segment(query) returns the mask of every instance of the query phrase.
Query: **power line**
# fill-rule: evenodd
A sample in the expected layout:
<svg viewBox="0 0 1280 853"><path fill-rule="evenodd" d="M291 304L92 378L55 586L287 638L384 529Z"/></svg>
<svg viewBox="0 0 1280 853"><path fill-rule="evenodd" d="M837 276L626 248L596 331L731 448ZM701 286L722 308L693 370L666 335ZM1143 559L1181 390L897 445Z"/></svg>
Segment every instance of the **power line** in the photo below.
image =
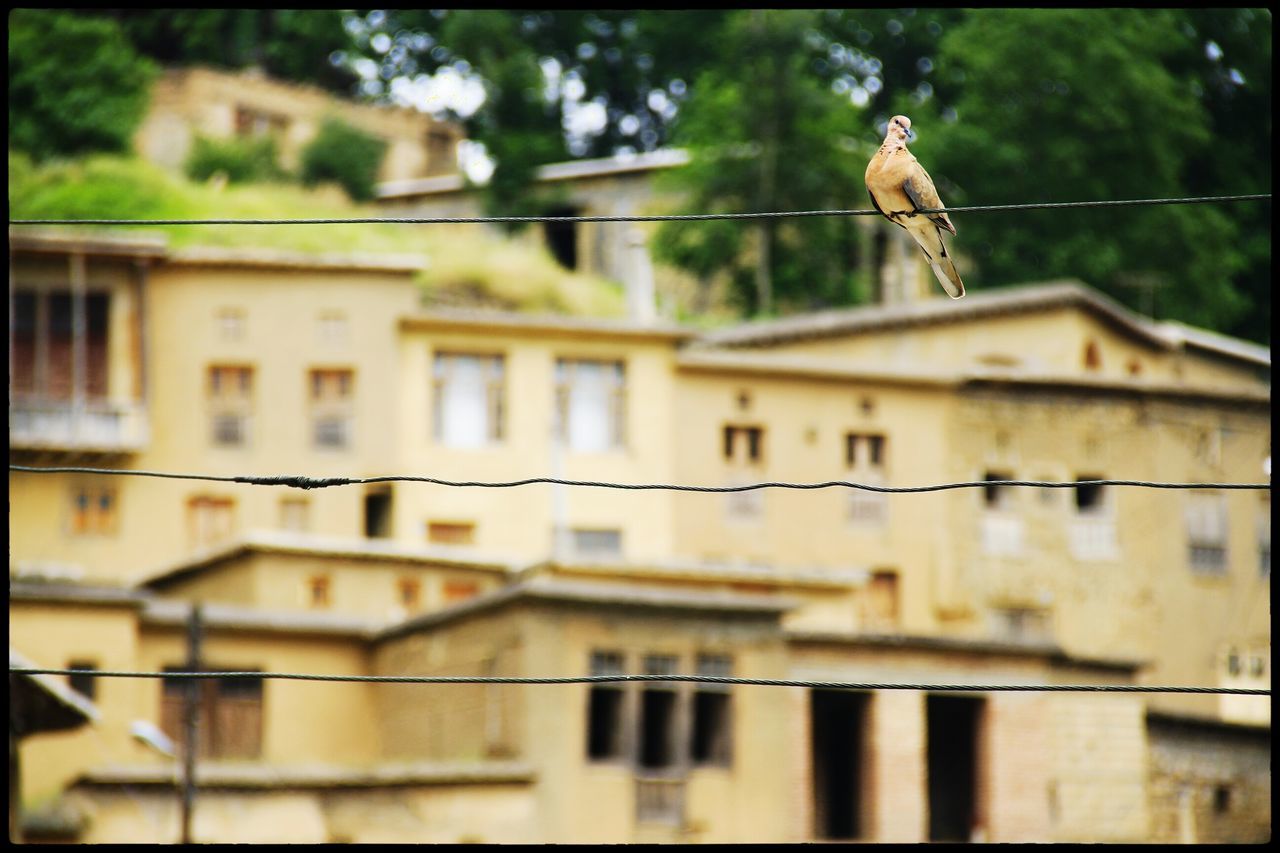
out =
<svg viewBox="0 0 1280 853"><path fill-rule="evenodd" d="M640 682L665 682L702 683L743 686L770 686L820 689L1000 692L1071 692L1160 693L1245 695L1271 695L1270 689L1179 686L1116 685L1067 685L1057 684L1023 685L941 684L819 681L780 679L743 678L729 676L625 674L555 677L477 676L373 676L241 671L191 672L146 672L93 670L93 677L181 679L263 679L361 683L550 685ZM38 674L55 675L84 674L84 670L20 667L10 667L10 674L34 675Z"/></svg>
<svg viewBox="0 0 1280 853"><path fill-rule="evenodd" d="M737 220L839 216L880 216L875 209L831 209L818 210L736 213L602 216L497 216L475 217L374 217L295 219L9 219L10 225L257 225L399 224L492 224L515 223L584 223ZM964 206L934 209L921 209L906 212L910 216L935 214L1050 209L1216 203L1269 200L1271 193L1245 195L1152 199L1135 199Z"/></svg>
<svg viewBox="0 0 1280 853"><path fill-rule="evenodd" d="M336 486L393 482L417 482L458 488L509 488L538 484L603 488L640 491L671 491L713 493L731 493L773 488L799 490L815 490L839 487L891 494L932 492L968 488L1007 486L1045 488L1075 488L1089 486L1118 486L1163 489L1249 490L1270 490L1271 484L1237 483L1182 483L1111 479L1058 482L1016 480L986 480L899 487L872 485L839 480L811 483L771 482L726 486L698 486L671 484L640 484L539 477L503 482L457 481L422 476L402 475L355 478L314 478L298 475L258 476L246 475L224 476L136 470L75 467L36 467L10 464L9 470L40 474L60 473L136 476L274 486L285 486L307 490Z"/></svg>

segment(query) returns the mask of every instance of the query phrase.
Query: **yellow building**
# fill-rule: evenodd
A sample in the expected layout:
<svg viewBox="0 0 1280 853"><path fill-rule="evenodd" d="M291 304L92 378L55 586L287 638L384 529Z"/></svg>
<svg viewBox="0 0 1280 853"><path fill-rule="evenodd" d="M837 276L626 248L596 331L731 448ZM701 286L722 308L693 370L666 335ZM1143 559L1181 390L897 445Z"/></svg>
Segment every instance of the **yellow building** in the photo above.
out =
<svg viewBox="0 0 1280 853"><path fill-rule="evenodd" d="M988 486L894 496L840 487L717 494L536 485L497 489L391 481L311 489L150 477L10 472L11 647L41 667L181 671L192 602L205 609L205 668L248 673L552 676L648 672L920 685L1128 683L1270 687L1268 492ZM242 249L170 249L159 240L12 233L10 462L213 475L408 476L483 483L537 478L706 485L842 481L897 486L1024 479L1263 483L1270 453L1269 352L1254 345L1138 317L1078 283L1064 283L817 314L705 333L664 324L422 310L413 278L423 258L310 256ZM869 690L857 692L695 684L442 685L316 683L248 677L202 682L199 841L425 841L1147 840L1196 831L1151 781L1148 714L1162 714L1160 780L1183 753L1167 721L1193 718L1269 731L1268 698ZM22 744L22 793L31 808L76 811L81 840L174 840L178 821L175 762L144 743L147 730L180 740L181 682L76 676L102 714L95 726ZM1229 788L1215 833L1246 803L1256 833L1257 784L1222 776L1184 783Z"/></svg>
<svg viewBox="0 0 1280 853"><path fill-rule="evenodd" d="M173 169L181 169L198 136L216 139L269 136L276 140L283 167L297 169L302 150L314 137L325 119L334 116L385 141L387 146L379 172L380 181L415 179L453 172L457 169L457 146L463 135L457 126L437 120L414 109L367 105L339 98L315 86L277 80L252 69L232 73L205 67L167 68L153 85L149 109L133 138L136 151L146 159Z"/></svg>

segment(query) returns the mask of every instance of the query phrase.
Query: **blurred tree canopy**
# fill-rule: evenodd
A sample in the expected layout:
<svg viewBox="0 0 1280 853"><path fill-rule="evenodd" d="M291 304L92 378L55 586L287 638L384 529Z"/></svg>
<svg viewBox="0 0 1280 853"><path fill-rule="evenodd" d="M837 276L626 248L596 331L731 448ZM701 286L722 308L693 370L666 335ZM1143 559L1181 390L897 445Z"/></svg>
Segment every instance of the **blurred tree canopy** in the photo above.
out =
<svg viewBox="0 0 1280 853"><path fill-rule="evenodd" d="M156 72L154 64L139 56L115 24L59 11L15 9L9 15L9 147L25 152L38 161L60 156L72 156L98 151L128 151L133 135L147 108L150 84Z"/></svg>

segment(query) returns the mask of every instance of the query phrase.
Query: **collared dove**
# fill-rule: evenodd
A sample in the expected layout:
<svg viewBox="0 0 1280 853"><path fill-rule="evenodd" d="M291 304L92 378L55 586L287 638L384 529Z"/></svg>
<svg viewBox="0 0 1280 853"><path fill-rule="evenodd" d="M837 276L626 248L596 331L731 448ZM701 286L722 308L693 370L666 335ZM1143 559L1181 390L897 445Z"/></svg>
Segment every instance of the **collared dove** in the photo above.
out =
<svg viewBox="0 0 1280 853"><path fill-rule="evenodd" d="M909 212L920 209L944 209L943 205L929 175L905 146L912 125L909 118L899 115L890 120L884 142L870 162L865 174L865 182L873 204L879 212L891 221L905 228L921 248L944 290L954 299L964 297L965 288L942 238L943 228L955 235L956 230L946 213L910 216Z"/></svg>

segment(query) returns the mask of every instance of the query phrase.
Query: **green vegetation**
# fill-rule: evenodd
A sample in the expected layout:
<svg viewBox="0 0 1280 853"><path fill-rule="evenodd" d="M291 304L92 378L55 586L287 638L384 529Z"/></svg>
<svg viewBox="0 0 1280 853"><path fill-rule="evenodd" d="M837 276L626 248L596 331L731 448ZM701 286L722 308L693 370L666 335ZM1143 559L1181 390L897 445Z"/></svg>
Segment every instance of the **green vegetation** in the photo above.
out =
<svg viewBox="0 0 1280 853"><path fill-rule="evenodd" d="M278 161L277 145L270 135L224 139L212 139L197 134L184 166L185 174L193 180L204 181L220 174L230 183L249 183L275 181L284 178L285 174Z"/></svg>
<svg viewBox="0 0 1280 853"><path fill-rule="evenodd" d="M17 8L9 13L9 95L8 106L10 147L27 152L33 159L40 160L95 151L129 151L133 134L146 111L150 84L156 73L155 64L139 56L114 22L84 17L68 12Z"/></svg>
<svg viewBox="0 0 1280 853"><path fill-rule="evenodd" d="M622 316L626 311L620 287L595 277L565 272L545 250L528 243L510 241L474 226L367 224L298 226L155 226L143 231L129 228L128 235L165 233L172 247L206 246L266 248L314 253L354 252L423 255L429 261L421 280L425 303L536 312L558 312L590 316ZM350 204L340 192L325 188L310 190L288 185L233 185L222 187L190 182L138 159L104 155L38 166L25 154L9 152L9 215L15 219L103 218L349 218L387 215L372 206Z"/></svg>
<svg viewBox="0 0 1280 853"><path fill-rule="evenodd" d="M374 197L379 168L387 146L386 142L335 118L328 118L322 124L315 136L302 151L300 176L304 185L310 186L329 181L338 183L353 201L371 201Z"/></svg>

